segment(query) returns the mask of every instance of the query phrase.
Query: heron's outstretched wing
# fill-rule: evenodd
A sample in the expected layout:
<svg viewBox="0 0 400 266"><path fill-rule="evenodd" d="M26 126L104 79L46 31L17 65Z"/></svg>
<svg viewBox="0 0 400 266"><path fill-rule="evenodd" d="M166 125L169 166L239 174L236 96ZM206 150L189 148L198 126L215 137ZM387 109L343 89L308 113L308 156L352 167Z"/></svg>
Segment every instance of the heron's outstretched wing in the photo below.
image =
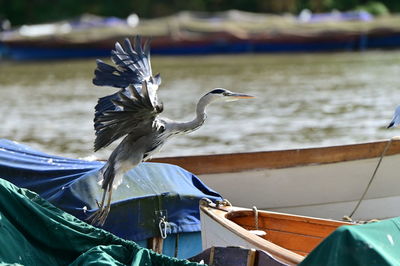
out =
<svg viewBox="0 0 400 266"><path fill-rule="evenodd" d="M116 67L107 64L100 60L97 60L97 67L95 71L95 77L93 80L93 84L100 86L111 86L119 88L125 88L131 84L139 87L145 79L148 83L149 91L155 89L156 91L161 82L160 75L152 76L152 70L150 60L150 42L148 39L142 48L140 36L136 36L134 40L134 46L132 47L131 42L126 38L122 47L118 41L115 45L115 50L112 50L111 58Z"/></svg>
<svg viewBox="0 0 400 266"><path fill-rule="evenodd" d="M110 86L120 88L119 92L100 98L95 108L95 112L94 125L96 132L95 150L105 147L117 139L128 133L139 125L143 125L143 113L146 109L149 115L154 108L158 108L163 105L158 102L157 92L158 87L161 83L161 79L159 74L153 77L150 61L150 42L147 40L142 47L141 36L136 36L134 40L133 47L128 38L124 41L123 46L117 42L113 51L111 58L115 66L110 65L100 60L97 60L97 67L95 71L95 76L92 83L99 86ZM128 101L133 101L135 106L140 108L129 109L127 106L123 106ZM130 124L126 121L136 120L142 121L137 125ZM147 105L142 103L147 102Z"/></svg>
<svg viewBox="0 0 400 266"><path fill-rule="evenodd" d="M131 134L142 136L151 132L155 120L158 114L162 112L162 104L154 105L149 96L148 86L145 80L142 85L142 93L138 92L133 85L129 85L127 89L129 92L128 96L122 91L112 95L108 96L107 101L111 102L115 108L112 110L105 108L109 110L98 112L94 119L95 124L96 136L94 147L95 151L107 146L124 135ZM107 97L105 97L99 99L99 104L105 104L101 100Z"/></svg>
<svg viewBox="0 0 400 266"><path fill-rule="evenodd" d="M118 42L115 45L115 50L112 50L112 54L111 58L116 66L112 66L100 60L97 60L97 67L95 71L95 76L93 80L93 85L104 86L120 87L125 95L129 96L129 90L125 89L130 85L133 85L139 93L141 93L142 87L142 83L146 81L150 99L154 105L159 105L158 101L157 92L158 88L161 83L161 78L159 74L153 77L150 60L150 40L146 41L143 47L142 46L141 36L136 36L134 40L134 44L133 48L129 39L125 39L122 47ZM96 108L96 114L100 114L105 111L113 110L113 106L111 100L117 98L116 93L115 94L101 98Z"/></svg>

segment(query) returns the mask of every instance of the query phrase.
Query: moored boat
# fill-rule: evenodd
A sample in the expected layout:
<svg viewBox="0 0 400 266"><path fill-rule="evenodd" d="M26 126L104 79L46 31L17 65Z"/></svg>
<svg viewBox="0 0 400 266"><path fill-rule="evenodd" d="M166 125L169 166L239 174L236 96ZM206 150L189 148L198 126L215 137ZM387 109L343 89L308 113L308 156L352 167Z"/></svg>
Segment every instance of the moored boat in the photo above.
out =
<svg viewBox="0 0 400 266"><path fill-rule="evenodd" d="M246 248L253 248L265 251L278 261L291 265L296 265L302 261L319 243L340 226L350 224L344 222L294 215L263 211L234 207L228 205L218 204L214 204L206 200L202 200L200 208L201 221L202 225L202 245L204 250L213 246L240 246Z"/></svg>
<svg viewBox="0 0 400 266"><path fill-rule="evenodd" d="M355 51L370 49L391 49L400 47L400 30L399 26L400 16L395 15L378 18L370 18L367 22L356 18L350 14L341 14L352 19L342 19L331 21L319 18L306 21L296 16L281 16L266 14L257 14L231 10L224 12L211 14L194 12L181 12L171 16L152 19L140 19L135 15L130 19L124 20L116 18L103 18L92 15L70 21L61 21L53 23L34 25L26 25L0 33L0 48L3 57L14 60L35 60L92 57L109 56L109 52L115 42L135 34L153 37L152 54L171 55L228 54L245 53L308 52ZM337 14L333 17L338 18Z"/></svg>
<svg viewBox="0 0 400 266"><path fill-rule="evenodd" d="M353 214L352 218L364 220L400 216L400 193L398 189L400 182L398 177L397 166L400 159L400 141L396 139L364 143L313 148L258 152L159 158L154 161L178 165L197 175L205 184L214 189L227 198L236 206L249 207L255 205L259 208L282 212L319 217L339 219L347 215ZM380 158L384 152L384 156L379 166ZM358 206L359 201L363 196L363 202Z"/></svg>

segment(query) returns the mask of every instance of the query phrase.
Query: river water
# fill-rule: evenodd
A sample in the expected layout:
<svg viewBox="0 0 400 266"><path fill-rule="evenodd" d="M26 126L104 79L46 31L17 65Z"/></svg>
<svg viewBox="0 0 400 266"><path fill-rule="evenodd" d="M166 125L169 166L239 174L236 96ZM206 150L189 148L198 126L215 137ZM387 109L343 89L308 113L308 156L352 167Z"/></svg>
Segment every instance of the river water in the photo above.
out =
<svg viewBox="0 0 400 266"><path fill-rule="evenodd" d="M356 53L244 55L187 57L152 57L153 73L161 72L163 80L159 93L164 105L164 115L176 120L188 120L193 118L195 105L199 97L215 87L222 87L230 90L255 95L256 99L214 104L207 109L208 119L201 129L188 135L174 137L157 156L170 156L286 149L343 144L387 138L400 134L400 129L389 130L385 128L392 117L394 109L400 102L400 51L373 51ZM98 97L114 92L113 88L97 87L91 84L95 63L94 59L84 60L18 63L0 62L0 110L1 116L0 137L24 143L48 153L76 158L91 156L94 138L93 123L93 110ZM106 158L113 148L109 147L94 154L99 158Z"/></svg>

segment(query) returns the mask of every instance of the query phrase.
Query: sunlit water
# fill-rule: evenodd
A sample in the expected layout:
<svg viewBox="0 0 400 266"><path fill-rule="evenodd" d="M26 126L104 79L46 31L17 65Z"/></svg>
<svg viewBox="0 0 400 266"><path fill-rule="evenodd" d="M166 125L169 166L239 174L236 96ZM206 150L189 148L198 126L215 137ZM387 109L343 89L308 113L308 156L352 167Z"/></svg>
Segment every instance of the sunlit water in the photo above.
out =
<svg viewBox="0 0 400 266"><path fill-rule="evenodd" d="M385 128L392 117L394 108L400 103L400 51L384 52L377 51L360 53L261 55L220 56L204 57L153 57L153 72L161 72L163 80L159 93L165 107L163 115L179 120L193 119L195 105L199 97L213 88L220 87L257 96L256 99L225 103L215 103L207 109L208 119L202 128L191 134L172 139L157 156L165 156L258 151L340 144L377 140L400 134L400 129L389 130ZM113 88L97 87L91 84L95 60L74 61L15 63L6 62L0 63L0 108L1 118L0 137L14 140L34 147L48 153L77 158L92 155L94 133L92 124L94 107L98 97L114 92ZM95 153L98 158L107 158L112 147Z"/></svg>

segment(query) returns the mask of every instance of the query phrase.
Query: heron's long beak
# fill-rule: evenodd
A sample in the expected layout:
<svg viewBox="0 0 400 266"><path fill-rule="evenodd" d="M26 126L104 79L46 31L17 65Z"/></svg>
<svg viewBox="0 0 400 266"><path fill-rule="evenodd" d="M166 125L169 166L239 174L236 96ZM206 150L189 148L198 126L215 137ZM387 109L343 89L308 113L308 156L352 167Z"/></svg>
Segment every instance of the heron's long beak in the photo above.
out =
<svg viewBox="0 0 400 266"><path fill-rule="evenodd" d="M246 94L238 93L232 93L228 95L227 96L237 99L248 99L255 98L254 96Z"/></svg>

